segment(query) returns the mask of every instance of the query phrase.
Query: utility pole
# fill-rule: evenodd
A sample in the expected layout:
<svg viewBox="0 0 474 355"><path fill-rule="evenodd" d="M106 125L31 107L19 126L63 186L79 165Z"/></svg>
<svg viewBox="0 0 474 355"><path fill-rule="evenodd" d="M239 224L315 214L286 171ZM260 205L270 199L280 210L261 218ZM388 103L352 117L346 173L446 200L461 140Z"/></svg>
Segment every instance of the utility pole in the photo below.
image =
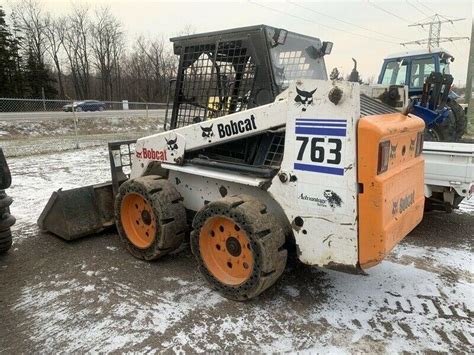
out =
<svg viewBox="0 0 474 355"><path fill-rule="evenodd" d="M474 134L474 100L472 97L472 92L474 76L474 46L473 42L474 32L474 20L472 24L471 36L470 49L468 65L468 69L466 85L465 92L465 103L468 104L468 131L470 134Z"/></svg>
<svg viewBox="0 0 474 355"><path fill-rule="evenodd" d="M441 37L441 28L443 23L452 23L458 21L465 20L465 18L450 19L438 14L436 14L423 21L416 23L410 24L409 27L413 27L418 26L424 28L427 26L429 27L429 37L427 38L412 41L400 43L402 46L415 44L422 45L427 44L428 49L439 47L440 43L447 42L451 42L465 39L469 40L469 37Z"/></svg>

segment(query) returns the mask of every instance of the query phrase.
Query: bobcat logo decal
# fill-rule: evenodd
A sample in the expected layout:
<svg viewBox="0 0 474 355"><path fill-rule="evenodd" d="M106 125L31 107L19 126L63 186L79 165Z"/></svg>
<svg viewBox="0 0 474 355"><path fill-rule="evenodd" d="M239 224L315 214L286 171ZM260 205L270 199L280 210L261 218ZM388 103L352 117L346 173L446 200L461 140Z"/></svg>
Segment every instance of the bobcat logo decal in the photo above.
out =
<svg viewBox="0 0 474 355"><path fill-rule="evenodd" d="M326 199L330 207L334 209L336 207L341 207L342 201L342 200L339 195L337 195L334 191L330 190L325 190L324 192L324 196Z"/></svg>
<svg viewBox="0 0 474 355"><path fill-rule="evenodd" d="M169 141L166 137L165 139L167 143L167 148L170 152L171 150L171 155L173 155L173 151L177 150L178 148L177 141L177 137L174 138L176 139L169 139Z"/></svg>
<svg viewBox="0 0 474 355"><path fill-rule="evenodd" d="M212 124L208 127L204 127L200 126L200 127L202 131L202 137L205 139L209 139L209 144L211 141L211 139L210 138L214 136L213 128L213 124Z"/></svg>
<svg viewBox="0 0 474 355"><path fill-rule="evenodd" d="M313 94L316 92L317 88L310 92L301 90L297 88L296 87L297 95L294 99L296 107L302 106L302 110L304 113L309 106L313 104Z"/></svg>
<svg viewBox="0 0 474 355"><path fill-rule="evenodd" d="M391 145L390 150L389 158L392 159L396 158L397 153L397 149L398 143L395 145Z"/></svg>

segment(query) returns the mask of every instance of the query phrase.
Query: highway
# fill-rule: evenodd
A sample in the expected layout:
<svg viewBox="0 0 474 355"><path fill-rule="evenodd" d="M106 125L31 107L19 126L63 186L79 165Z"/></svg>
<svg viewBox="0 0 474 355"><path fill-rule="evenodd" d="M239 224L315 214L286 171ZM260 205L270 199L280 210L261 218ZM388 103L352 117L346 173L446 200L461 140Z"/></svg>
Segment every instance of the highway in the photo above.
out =
<svg viewBox="0 0 474 355"><path fill-rule="evenodd" d="M0 112L0 121L8 121L12 122L21 121L31 121L54 120L70 119L73 117L73 113L60 111L39 111L35 112ZM110 110L99 112L100 111L90 112L77 112L75 113L78 119L108 118L139 117L146 117L147 113L146 110ZM165 118L165 109L155 109L153 110L148 110L148 116L150 117Z"/></svg>

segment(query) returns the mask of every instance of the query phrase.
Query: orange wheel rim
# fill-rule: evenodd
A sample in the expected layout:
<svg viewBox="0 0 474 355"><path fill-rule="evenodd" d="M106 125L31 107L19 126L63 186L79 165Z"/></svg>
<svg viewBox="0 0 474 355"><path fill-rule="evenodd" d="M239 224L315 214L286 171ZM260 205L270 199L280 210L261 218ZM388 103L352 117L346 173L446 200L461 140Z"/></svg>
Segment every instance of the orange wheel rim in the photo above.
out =
<svg viewBox="0 0 474 355"><path fill-rule="evenodd" d="M121 219L122 225L127 237L132 244L138 248L145 249L149 247L155 240L156 226L156 220L151 205L139 194L132 193L126 195L123 200L121 206Z"/></svg>
<svg viewBox="0 0 474 355"><path fill-rule="evenodd" d="M254 265L254 260L250 242L246 232L236 223L229 218L221 216L208 218L200 232L199 241L200 254L209 272L221 282L228 285L238 285L243 283L251 276Z"/></svg>

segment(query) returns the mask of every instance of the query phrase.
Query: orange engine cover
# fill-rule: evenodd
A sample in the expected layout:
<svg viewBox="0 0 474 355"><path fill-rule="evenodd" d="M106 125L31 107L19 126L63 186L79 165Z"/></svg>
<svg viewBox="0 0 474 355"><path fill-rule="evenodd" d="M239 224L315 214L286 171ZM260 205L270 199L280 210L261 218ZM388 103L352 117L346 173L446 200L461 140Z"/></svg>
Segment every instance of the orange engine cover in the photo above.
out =
<svg viewBox="0 0 474 355"><path fill-rule="evenodd" d="M418 133L424 131L424 121L413 115L406 116L400 113L393 114L367 116L360 119L358 126L358 181L361 185L358 197L359 221L359 264L361 268L368 268L380 262L400 240L416 227L423 217L424 201L424 161L422 155L416 156L417 139ZM386 142L388 159L386 171L378 173L379 157L379 146L381 142Z"/></svg>

